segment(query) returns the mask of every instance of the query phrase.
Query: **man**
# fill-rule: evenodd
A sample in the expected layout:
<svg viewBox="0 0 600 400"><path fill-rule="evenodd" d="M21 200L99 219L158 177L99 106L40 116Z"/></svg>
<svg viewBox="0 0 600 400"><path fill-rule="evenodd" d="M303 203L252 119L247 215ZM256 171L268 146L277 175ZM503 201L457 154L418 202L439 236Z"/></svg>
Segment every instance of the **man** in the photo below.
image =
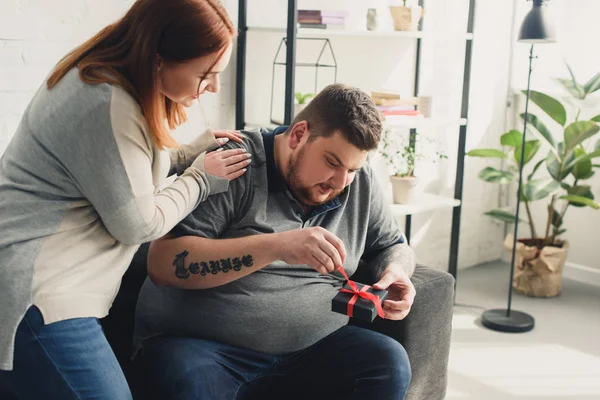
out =
<svg viewBox="0 0 600 400"><path fill-rule="evenodd" d="M403 399L410 380L410 368L406 353L399 343L379 333L347 325L348 317L331 311L331 301L345 281L337 268L343 266L350 276L356 271L360 258L366 259L378 281L374 287L389 290L389 298L383 304L386 319L401 319L407 316L416 293L409 279L414 269L414 257L386 204L367 161L368 151L377 148L382 128L377 110L369 97L358 89L336 84L327 87L313 99L288 128L283 127L271 132L248 132L244 144L254 159L247 173L231 184L228 193L211 196L167 236L151 245L148 260L149 277L141 290L136 317L136 347L141 348L136 359L146 373L158 398L199 399L247 399L251 390L267 386L269 398L294 398Z"/></svg>

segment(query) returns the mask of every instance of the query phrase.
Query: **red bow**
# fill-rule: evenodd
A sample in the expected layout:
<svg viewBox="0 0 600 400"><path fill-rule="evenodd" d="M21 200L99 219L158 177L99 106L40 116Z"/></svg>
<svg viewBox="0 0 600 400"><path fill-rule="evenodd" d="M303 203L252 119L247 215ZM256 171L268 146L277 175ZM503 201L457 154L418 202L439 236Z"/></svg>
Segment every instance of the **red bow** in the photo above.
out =
<svg viewBox="0 0 600 400"><path fill-rule="evenodd" d="M374 304L377 310L378 315L382 318L384 318L384 312L382 308L381 301L379 297L372 293L366 292L371 286L365 285L360 290L354 281L350 280L344 269L340 265L339 270L340 272L347 281L349 286L353 290L350 290L343 288L339 291L346 293L350 293L354 294L348 303L347 314L349 317L353 317L353 311L354 305L358 299L360 297L370 301Z"/></svg>

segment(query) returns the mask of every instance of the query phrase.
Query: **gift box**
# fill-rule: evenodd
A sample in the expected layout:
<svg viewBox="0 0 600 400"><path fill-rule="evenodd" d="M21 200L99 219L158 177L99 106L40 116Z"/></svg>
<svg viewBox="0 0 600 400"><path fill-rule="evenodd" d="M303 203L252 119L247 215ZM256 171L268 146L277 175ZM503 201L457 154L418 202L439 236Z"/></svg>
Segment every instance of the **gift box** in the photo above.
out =
<svg viewBox="0 0 600 400"><path fill-rule="evenodd" d="M373 300L379 299L381 306L384 300L388 297L388 290L375 290L370 286L355 282L349 283L347 280L345 284L338 294L332 300L332 311L336 312L367 322L372 322L378 314L378 310ZM351 284L355 285L354 289Z"/></svg>

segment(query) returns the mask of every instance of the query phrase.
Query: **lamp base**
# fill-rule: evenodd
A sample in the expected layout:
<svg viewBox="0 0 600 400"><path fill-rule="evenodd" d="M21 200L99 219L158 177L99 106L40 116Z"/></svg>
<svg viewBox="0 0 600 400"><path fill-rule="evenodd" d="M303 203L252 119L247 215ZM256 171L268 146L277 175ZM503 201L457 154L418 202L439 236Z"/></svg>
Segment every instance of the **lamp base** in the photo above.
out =
<svg viewBox="0 0 600 400"><path fill-rule="evenodd" d="M492 310L487 310L482 314L481 321L483 325L490 329L502 332L517 333L522 333L530 331L534 328L535 322L534 318L528 314L518 311L511 310L509 315L507 316L507 309L494 309Z"/></svg>

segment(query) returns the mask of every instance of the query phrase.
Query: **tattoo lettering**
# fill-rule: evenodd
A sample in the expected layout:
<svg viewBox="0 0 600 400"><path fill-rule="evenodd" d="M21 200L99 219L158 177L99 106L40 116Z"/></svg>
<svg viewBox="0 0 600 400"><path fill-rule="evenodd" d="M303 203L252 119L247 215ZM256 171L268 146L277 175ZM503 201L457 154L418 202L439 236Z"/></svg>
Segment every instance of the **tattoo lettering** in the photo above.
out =
<svg viewBox="0 0 600 400"><path fill-rule="evenodd" d="M189 267L189 272L192 274L198 274L200 271L200 267L199 263L195 262L193 263L191 263Z"/></svg>
<svg viewBox="0 0 600 400"><path fill-rule="evenodd" d="M211 274L217 274L220 270L220 264L219 260L211 260L210 262L209 260Z"/></svg>
<svg viewBox="0 0 600 400"><path fill-rule="evenodd" d="M245 255L241 257L225 258L218 260L210 260L207 262L193 262L186 268L185 260L189 253L186 249L184 251L176 255L173 265L175 266L175 275L181 279L188 279L191 274L195 275L199 274L205 276L210 274L215 275L221 272L226 273L232 270L235 271L240 271L244 267L251 267L255 264L252 255Z"/></svg>
<svg viewBox="0 0 600 400"><path fill-rule="evenodd" d="M202 269L200 273L203 276L205 276L210 273L210 269L207 263L205 262L201 262Z"/></svg>
<svg viewBox="0 0 600 400"><path fill-rule="evenodd" d="M190 253L186 250L185 250L179 254L177 254L173 263L175 267L175 274L178 278L182 279L186 279L190 276L189 270L185 268L185 258Z"/></svg>
<svg viewBox="0 0 600 400"><path fill-rule="evenodd" d="M228 259L222 259L220 260L221 266L221 270L223 273L227 273L228 272L233 268L232 265L231 259L227 258Z"/></svg>
<svg viewBox="0 0 600 400"><path fill-rule="evenodd" d="M242 264L247 267L249 267L253 266L253 259L251 255L246 255L242 257Z"/></svg>
<svg viewBox="0 0 600 400"><path fill-rule="evenodd" d="M242 266L242 265L241 261L239 257L235 257L232 261L233 261L233 269L236 271L240 271Z"/></svg>

